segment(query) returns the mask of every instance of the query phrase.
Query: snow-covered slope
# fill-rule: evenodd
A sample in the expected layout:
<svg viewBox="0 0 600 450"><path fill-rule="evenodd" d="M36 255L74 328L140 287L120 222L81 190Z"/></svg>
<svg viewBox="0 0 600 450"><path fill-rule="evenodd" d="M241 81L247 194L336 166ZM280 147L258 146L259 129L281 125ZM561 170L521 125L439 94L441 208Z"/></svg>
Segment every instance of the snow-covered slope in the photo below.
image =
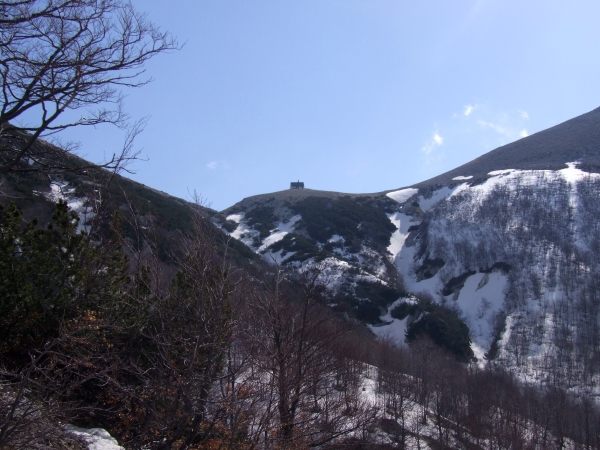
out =
<svg viewBox="0 0 600 450"><path fill-rule="evenodd" d="M376 194L350 195L307 190L286 191L248 198L223 212L218 222L225 227L228 218L231 234L268 259L279 264L311 264L321 260L331 265L337 291L356 314L371 325L374 332L402 341L408 319L398 320L391 316L391 310L413 294L422 294L459 312L470 330L473 351L480 363L501 366L519 375L522 379L539 383L558 383L573 390L599 394L600 387L600 108L559 125L493 151L450 172L410 187ZM375 290L363 289L359 282L395 286L398 297L378 298ZM260 229L255 209L271 207L272 222L267 231ZM392 227L386 228L378 221L365 222L360 218L383 213ZM349 222L361 233L335 230L335 222ZM340 221L330 220L331 211L337 211ZM336 207L346 201L357 208ZM311 208L301 207L315 197ZM355 214L364 205L372 208Z"/></svg>
<svg viewBox="0 0 600 450"><path fill-rule="evenodd" d="M461 310L471 332L473 351L482 360L486 354L492 362L514 371L524 380L540 382L558 382L572 389L598 393L600 378L600 288L599 278L600 272L600 174L583 172L574 161L563 170L493 170L481 184L462 183L414 194L401 204L404 209L419 203L419 214L397 214L391 218L401 231L413 226L411 233L394 235L389 249L408 289L414 292L427 292L441 302L453 304Z"/></svg>
<svg viewBox="0 0 600 450"><path fill-rule="evenodd" d="M387 307L403 294L388 248L392 235L399 232L389 218L395 215L399 207L398 203L384 195L349 195L305 189L284 191L245 199L215 217L215 223L231 236L239 240L270 263L299 267L318 264L329 284L332 302L341 312L347 312L369 323L380 322L379 316L386 313Z"/></svg>

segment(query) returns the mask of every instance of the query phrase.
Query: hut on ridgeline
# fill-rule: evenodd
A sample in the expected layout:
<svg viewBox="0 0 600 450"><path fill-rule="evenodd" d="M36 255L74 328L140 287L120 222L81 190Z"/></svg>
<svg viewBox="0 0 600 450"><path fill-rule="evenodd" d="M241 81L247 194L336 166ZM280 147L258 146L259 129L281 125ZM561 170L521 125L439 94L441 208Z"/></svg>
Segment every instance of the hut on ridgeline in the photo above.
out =
<svg viewBox="0 0 600 450"><path fill-rule="evenodd" d="M304 182L296 181L298 182L291 182L290 185L290 189L304 189Z"/></svg>

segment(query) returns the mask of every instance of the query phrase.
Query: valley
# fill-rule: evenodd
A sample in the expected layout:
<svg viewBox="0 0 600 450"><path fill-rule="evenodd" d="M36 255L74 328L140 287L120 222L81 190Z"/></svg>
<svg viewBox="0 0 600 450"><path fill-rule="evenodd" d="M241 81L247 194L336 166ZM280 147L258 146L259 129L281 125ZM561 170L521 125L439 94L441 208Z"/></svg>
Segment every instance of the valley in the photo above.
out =
<svg viewBox="0 0 600 450"><path fill-rule="evenodd" d="M600 388L600 175L597 164L600 146L591 144L600 127L600 109L501 148L455 170L419 184L372 194L350 194L296 188L247 198L220 212L177 198L114 174L105 185L105 171L84 175L8 174L2 178L3 231L31 233L40 223L58 220L54 207L76 220L61 233L92 250L73 249L72 259L108 252L102 261L89 266L94 280L116 275L93 288L89 301L86 286L72 287L79 297L64 312L69 319L47 335L58 350L52 358L35 333L3 350L4 380L15 380L29 369L32 392L63 396L97 414L47 406L34 395L19 397L14 382L3 384L3 405L18 412L13 420L34 434L63 433L116 448L160 448L165 442L191 449L177 435L227 448L386 448L595 448L600 435L597 423ZM223 366L191 352L187 342L191 335L218 354ZM3 264L14 264L14 243L51 233L50 228L4 242ZM22 344L38 356L33 367L24 362ZM538 153L540 142L552 142L547 153ZM80 379L81 386L73 392L68 378ZM37 314L49 314L41 296ZM59 417L68 417L72 425L61 429ZM167 410L153 402L157 397L171 406ZM205 416L200 423L190 419L201 410ZM127 339L136 341L142 352L125 344ZM46 418L34 426L30 414ZM32 262L41 257L32 245ZM21 243L17 254L31 250ZM15 324L6 322L7 337Z"/></svg>

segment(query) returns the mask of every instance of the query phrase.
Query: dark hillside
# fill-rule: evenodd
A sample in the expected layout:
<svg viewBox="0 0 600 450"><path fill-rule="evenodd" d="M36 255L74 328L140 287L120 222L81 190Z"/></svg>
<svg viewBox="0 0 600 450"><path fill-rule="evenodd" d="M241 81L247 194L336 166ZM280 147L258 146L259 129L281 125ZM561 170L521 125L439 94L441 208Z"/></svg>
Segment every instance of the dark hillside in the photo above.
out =
<svg viewBox="0 0 600 450"><path fill-rule="evenodd" d="M200 208L210 217L215 211L157 190L119 175L114 175L103 169L89 169L78 173L66 173L59 175L51 175L41 172L0 173L0 204L7 206L11 201L22 209L27 220L37 218L42 225L48 224L55 209L54 203L51 199L51 185L62 185L66 196L82 200L84 208L93 209L92 203L96 202L99 194L102 199L102 218L98 224L99 230L105 229L114 211L120 211L125 218L122 222L124 235L133 241L138 238L127 217L132 211L136 216L136 220L155 245L162 260L166 262L176 253L182 234L190 231L191 223L191 208ZM223 235L223 252L226 244L229 249L229 256L239 263L260 260L257 256L241 243ZM54 161L69 167L85 167L91 164L40 139L35 146L51 148Z"/></svg>
<svg viewBox="0 0 600 450"><path fill-rule="evenodd" d="M239 202L220 212L224 215L236 212L250 210L267 203L273 207L280 207L284 205L294 204L302 201L310 197L316 197L332 199L345 198L367 198L380 195L381 194L350 194L332 191L328 191L308 189L289 189L270 193L257 195L245 198Z"/></svg>

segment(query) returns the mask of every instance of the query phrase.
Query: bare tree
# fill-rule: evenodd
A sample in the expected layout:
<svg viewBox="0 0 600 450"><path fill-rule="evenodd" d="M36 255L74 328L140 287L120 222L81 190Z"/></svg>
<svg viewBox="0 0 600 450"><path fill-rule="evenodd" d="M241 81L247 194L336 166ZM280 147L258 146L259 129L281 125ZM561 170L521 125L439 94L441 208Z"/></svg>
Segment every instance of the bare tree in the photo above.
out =
<svg viewBox="0 0 600 450"><path fill-rule="evenodd" d="M128 115L123 110L122 87L139 87L151 80L143 77L145 63L155 55L179 48L176 40L167 32L162 31L143 14L136 10L128 0L3 0L0 4L0 76L2 83L0 114L0 171L21 172L33 171L53 173L68 171L84 171L93 167L119 169L137 156L129 142L141 129L143 121L130 126ZM64 151L39 141L69 128L81 126L96 126L103 124L111 124L129 131L124 148L101 163L92 166L73 159L64 159ZM67 154L75 148L67 146Z"/></svg>
<svg viewBox="0 0 600 450"><path fill-rule="evenodd" d="M354 380L351 364L344 364L344 359L336 356L336 347L341 344L348 329L323 302L322 295L325 286L322 281L322 270L316 269L303 271L296 279L286 279L282 272L277 271L269 281L259 283L249 302L246 315L245 346L256 358L255 367L264 385L265 400L275 412L270 434L265 436L265 445L286 448L323 445L360 429L372 417L373 412L359 396L359 383Z"/></svg>
<svg viewBox="0 0 600 450"><path fill-rule="evenodd" d="M378 367L379 393L382 398L387 415L392 417L400 426L397 438L401 448L406 448L407 444L408 430L407 417L408 419L408 412L412 404L415 388L413 381L406 373L407 369L405 350L403 347L399 347L393 339L388 336L379 340L378 345L380 357L380 362Z"/></svg>
<svg viewBox="0 0 600 450"><path fill-rule="evenodd" d="M0 367L0 376L4 379L0 386L0 449L8 448L17 450L30 449L48 450L58 448L82 450L87 447L83 441L67 431L61 421L64 417L64 413L56 401L45 399L32 400L26 393L29 382L30 371L20 374L15 374Z"/></svg>
<svg viewBox="0 0 600 450"><path fill-rule="evenodd" d="M110 364L118 364L118 386L111 380L115 386L114 391L121 397L118 403L122 419L115 433L129 443L155 449L185 449L216 438L223 439L222 409L230 407L226 403L245 401L228 392L220 396L219 391L225 381L226 365L236 366L237 362L231 360L231 338L233 323L233 307L239 293L237 272L216 251L217 231L203 214L200 206L191 209L191 230L182 238L179 255L173 258L178 270L172 280L166 280L154 248L148 249L151 255L145 255L133 245L129 250L134 256L132 263L135 269L132 288L127 297L119 300L117 305L107 305L106 312L115 340L125 344L111 353ZM108 398L101 406L107 410L112 399ZM131 389L131 379L138 383L136 392Z"/></svg>

